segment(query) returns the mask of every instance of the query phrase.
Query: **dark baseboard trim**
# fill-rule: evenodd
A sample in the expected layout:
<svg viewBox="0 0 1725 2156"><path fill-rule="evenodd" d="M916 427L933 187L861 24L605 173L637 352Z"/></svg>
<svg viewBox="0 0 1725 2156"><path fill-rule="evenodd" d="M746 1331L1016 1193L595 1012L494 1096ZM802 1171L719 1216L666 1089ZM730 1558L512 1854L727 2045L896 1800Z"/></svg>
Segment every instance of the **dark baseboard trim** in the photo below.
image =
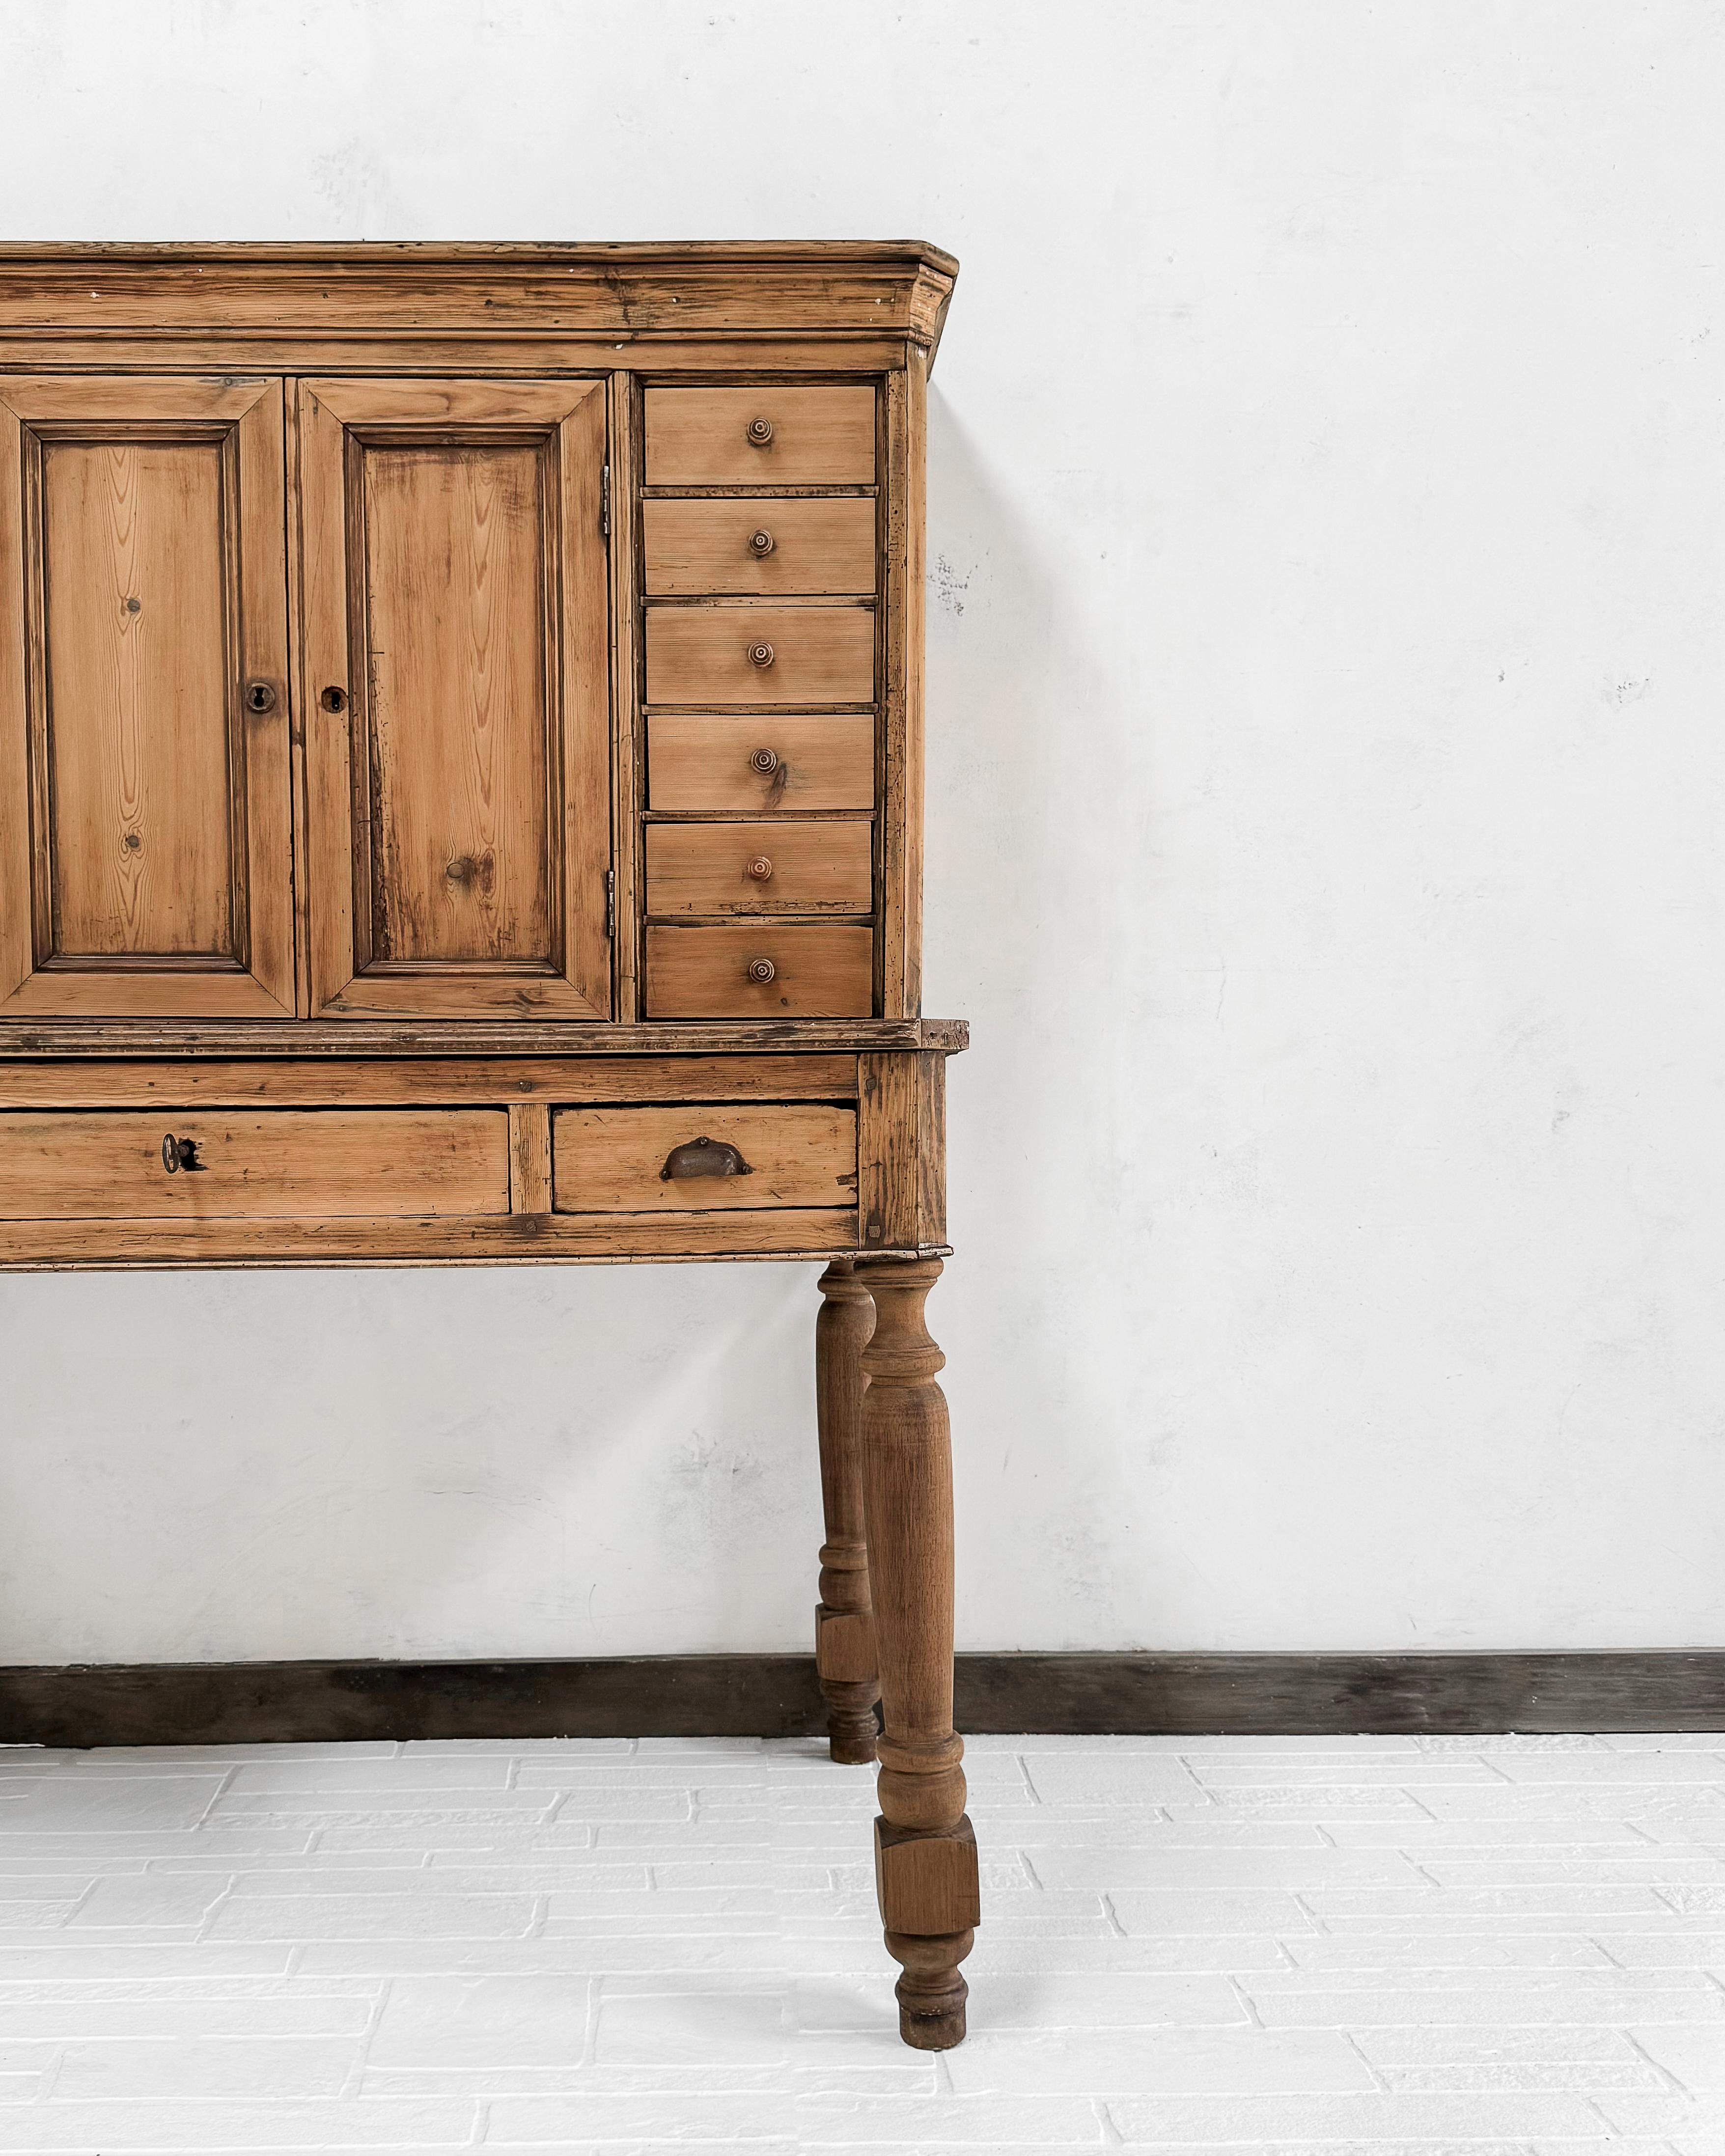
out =
<svg viewBox="0 0 1725 2156"><path fill-rule="evenodd" d="M0 1667L0 1742L81 1748L164 1743L696 1735L784 1737L819 1734L825 1722L812 1656L730 1655L499 1662L319 1661ZM1725 1651L1686 1653L1224 1654L987 1653L961 1655L957 1662L957 1726L971 1733L1122 1734L1725 1731Z"/></svg>

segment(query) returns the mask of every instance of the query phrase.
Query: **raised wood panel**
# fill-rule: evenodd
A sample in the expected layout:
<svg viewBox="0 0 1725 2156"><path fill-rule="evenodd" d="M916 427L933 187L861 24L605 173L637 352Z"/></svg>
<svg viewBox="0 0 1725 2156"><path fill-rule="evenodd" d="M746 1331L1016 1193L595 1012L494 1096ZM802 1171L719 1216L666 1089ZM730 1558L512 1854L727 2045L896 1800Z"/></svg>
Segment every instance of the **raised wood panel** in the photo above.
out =
<svg viewBox="0 0 1725 2156"><path fill-rule="evenodd" d="M552 1174L555 1209L561 1213L692 1213L793 1207L856 1207L857 1132L855 1109L818 1105L710 1103L665 1107L567 1109L552 1116ZM676 1149L690 1147L707 1153L728 1147L740 1156L748 1172L668 1178L664 1172Z"/></svg>
<svg viewBox="0 0 1725 2156"><path fill-rule="evenodd" d="M869 498L762 500L652 500L642 504L644 583L649 596L733 594L769 598L779 595L869 594L875 586L875 505Z"/></svg>
<svg viewBox="0 0 1725 2156"><path fill-rule="evenodd" d="M314 1007L330 1013L493 1017L606 1015L611 1003L605 877L610 865L609 613L600 500L607 429L602 383L321 381L300 385Z"/></svg>
<svg viewBox="0 0 1725 2156"><path fill-rule="evenodd" d="M860 714L739 716L657 713L648 721L649 805L655 812L745 812L770 814L777 811L868 809L875 799L875 735L873 717ZM773 760L765 772L755 759L766 755Z"/></svg>
<svg viewBox="0 0 1725 2156"><path fill-rule="evenodd" d="M650 825L647 833L647 909L649 915L742 913L867 913L871 901L872 829L866 820L783 821L773 824L710 823Z"/></svg>
<svg viewBox="0 0 1725 2156"><path fill-rule="evenodd" d="M51 844L49 908L54 956L179 955L231 957L235 936L232 817L228 803L230 734L239 715L224 640L230 612L223 540L223 444L207 440L44 443L40 470L46 674L53 717L43 728Z"/></svg>
<svg viewBox="0 0 1725 2156"><path fill-rule="evenodd" d="M740 388L655 388L646 391L646 484L649 486L761 485L869 484L875 477L875 392L867 385L818 386L763 383ZM762 421L770 431L764 441L751 433Z"/></svg>
<svg viewBox="0 0 1725 2156"><path fill-rule="evenodd" d="M646 982L648 1015L663 1019L793 1019L859 1015L871 1009L873 933L867 927L760 921L701 927L651 926L647 932ZM750 968L759 958L771 962L773 978L763 983L750 977Z"/></svg>
<svg viewBox="0 0 1725 2156"><path fill-rule="evenodd" d="M855 607L660 606L649 608L645 620L646 689L648 704L787 706L868 703L873 697L875 624L873 609ZM751 654L769 654L762 664Z"/></svg>
<svg viewBox="0 0 1725 2156"><path fill-rule="evenodd" d="M0 1217L0 1270L400 1265L659 1261L722 1258L819 1258L855 1250L857 1218L847 1206L695 1214L557 1215L530 1213L444 1217L162 1220L8 1221Z"/></svg>
<svg viewBox="0 0 1725 2156"><path fill-rule="evenodd" d="M291 840L281 385L276 381L95 377L0 379L0 613L7 649L0 688L0 1015L285 1017L293 1009Z"/></svg>
<svg viewBox="0 0 1725 2156"><path fill-rule="evenodd" d="M7 1220L215 1219L506 1213L509 1204L509 1120L504 1110L366 1111L272 1109L255 1113L165 1105L151 1111L0 1114L0 1217ZM175 1173L166 1169L162 1147L169 1135L191 1142L194 1161Z"/></svg>

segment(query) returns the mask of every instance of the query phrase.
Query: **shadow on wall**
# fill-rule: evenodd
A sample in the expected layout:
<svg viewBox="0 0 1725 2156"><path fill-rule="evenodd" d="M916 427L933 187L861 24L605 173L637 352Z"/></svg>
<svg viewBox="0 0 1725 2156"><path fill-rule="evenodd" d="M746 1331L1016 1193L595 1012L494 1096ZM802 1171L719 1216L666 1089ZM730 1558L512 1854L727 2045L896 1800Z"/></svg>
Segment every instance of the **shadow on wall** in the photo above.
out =
<svg viewBox="0 0 1725 2156"><path fill-rule="evenodd" d="M1059 413L1014 413L999 435L1029 445L1023 465L993 465L936 382L929 403L928 820L925 1009L971 1020L973 1047L949 1067L949 1286L931 1303L931 1328L948 1349L961 1510L961 1640L974 1646L1081 1644L1113 1614L1122 1539L1155 1504L1142 1455L1151 1411L1143 1323L1125 1262L1149 1234L1153 1084L1132 1043L1149 994L1152 955L1143 896L1151 848L1150 713L1119 664L1148 637L1142 592L1124 624L1108 588L1127 568L1105 557L1119 530L1117 474L1057 470ZM1029 1577L1071 1620L1052 1635L1011 1584Z"/></svg>

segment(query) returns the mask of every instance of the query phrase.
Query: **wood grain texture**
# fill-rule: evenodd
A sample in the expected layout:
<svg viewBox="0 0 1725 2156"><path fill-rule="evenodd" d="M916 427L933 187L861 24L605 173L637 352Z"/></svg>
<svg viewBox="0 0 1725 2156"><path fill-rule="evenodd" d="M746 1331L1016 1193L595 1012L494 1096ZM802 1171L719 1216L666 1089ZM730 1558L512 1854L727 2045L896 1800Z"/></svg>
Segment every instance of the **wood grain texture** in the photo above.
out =
<svg viewBox="0 0 1725 2156"><path fill-rule="evenodd" d="M713 1100L716 1099L854 1099L858 1087L855 1055L803 1054L794 1055L527 1058L494 1055L459 1060L197 1062L182 1059L22 1063L0 1060L0 1109L224 1106L385 1106L430 1104Z"/></svg>
<svg viewBox="0 0 1725 2156"><path fill-rule="evenodd" d="M11 244L0 253L0 330L98 332L131 330L200 335L234 329L302 338L328 331L598 336L623 346L644 339L735 338L933 337L957 264L925 241L881 242L659 243L608 245L276 244Z"/></svg>
<svg viewBox="0 0 1725 2156"><path fill-rule="evenodd" d="M649 1019L813 1018L865 1014L872 1004L872 936L869 928L844 925L762 921L701 927L649 926L646 941L646 1000ZM774 978L763 983L751 978L748 968L758 959L771 961Z"/></svg>
<svg viewBox="0 0 1725 2156"><path fill-rule="evenodd" d="M797 1019L773 1014L735 1024L665 1021L629 1024L551 1023L500 1025L439 1021L313 1021L285 1030L273 1026L162 1022L142 1033L128 1024L0 1024L0 1060L28 1063L85 1054L99 1057L148 1055L222 1060L242 1057L332 1059L509 1055L650 1057L662 1055L748 1055L927 1048L953 1055L968 1047L968 1023L955 1019L880 1020L860 1015L832 1020Z"/></svg>
<svg viewBox="0 0 1725 2156"><path fill-rule="evenodd" d="M875 616L870 608L852 606L766 607L728 605L649 607L645 618L646 698L649 705L789 706L867 704L874 696ZM771 650L768 664L754 664L749 653L762 647Z"/></svg>
<svg viewBox="0 0 1725 2156"><path fill-rule="evenodd" d="M548 1214L552 1209L551 1111L544 1103L511 1102L508 1108L510 1143L510 1209L512 1214Z"/></svg>
<svg viewBox="0 0 1725 2156"><path fill-rule="evenodd" d="M937 1377L946 1359L927 1333L923 1306L942 1269L936 1259L867 1265L862 1274L875 1306L875 1326L863 1353L862 1460L866 1535L885 1722L878 1748L877 1886L887 1948L904 1969L897 1987L903 2041L918 2049L947 2049L963 2041L967 1986L959 1973L977 1919L977 1854L966 1816L962 1741L953 1731L953 1530L950 1435L947 1405Z"/></svg>
<svg viewBox="0 0 1725 2156"><path fill-rule="evenodd" d="M369 741L371 950L375 958L406 963L521 962L551 969L557 952L547 812L553 784L554 726L545 658L549 624L543 618L547 562L541 509L547 441L527 444L489 442L367 448L362 461Z"/></svg>
<svg viewBox="0 0 1725 2156"><path fill-rule="evenodd" d="M787 819L776 823L717 822L652 825L646 833L646 906L649 916L782 913L866 915L871 904L872 830L867 819L808 822Z"/></svg>
<svg viewBox="0 0 1725 2156"><path fill-rule="evenodd" d="M760 485L868 484L875 476L875 392L867 385L808 386L762 382L746 387L650 388L646 392L646 484L650 486ZM751 426L762 419L771 428L770 439L752 439Z"/></svg>
<svg viewBox="0 0 1725 2156"><path fill-rule="evenodd" d="M859 1059L860 1116L860 1203L865 1245L916 1248L945 1241L945 1059L927 1052L866 1055Z"/></svg>
<svg viewBox="0 0 1725 2156"><path fill-rule="evenodd" d="M647 751L641 659L641 388L632 372L614 375L609 389L610 419L611 688L613 714L613 890L614 1014L621 1022L636 1021L642 1014L641 891L644 873L640 816Z"/></svg>
<svg viewBox="0 0 1725 2156"><path fill-rule="evenodd" d="M590 383L318 381L301 384L307 667L319 707L308 719L315 1002L321 1009L358 1014L603 1015L611 1003L605 877L610 865L610 639L601 493L607 430L603 385Z"/></svg>
<svg viewBox="0 0 1725 2156"><path fill-rule="evenodd" d="M880 795L881 804L881 1011L888 1016L915 1015L920 1010L924 802L924 657L926 638L926 371L920 354L913 351L905 368L888 376L883 411L886 489L881 572L880 650L881 706Z"/></svg>
<svg viewBox="0 0 1725 2156"><path fill-rule="evenodd" d="M874 720L866 715L752 715L656 713L648 724L649 803L655 813L741 811L764 814L803 810L866 810L874 802ZM752 759L765 751L776 759L771 770L762 772Z"/></svg>
<svg viewBox="0 0 1725 2156"><path fill-rule="evenodd" d="M756 499L747 500L655 500L642 505L644 589L649 596L732 594L768 598L783 595L869 594L875 589L875 505L870 499ZM772 542L769 552L759 549L757 534Z"/></svg>
<svg viewBox="0 0 1725 2156"><path fill-rule="evenodd" d="M18 666L0 684L0 807L4 1014L288 1017L293 1010L291 834L281 390L278 381L140 380L102 375L70 380L28 377L0 380L0 460L18 483L0 502L0 607ZM244 709L247 684L268 699L261 713Z"/></svg>
<svg viewBox="0 0 1725 2156"><path fill-rule="evenodd" d="M0 1743L90 1748L121 1745L656 1736L809 1738L824 1731L827 1710L813 1656L768 1654L481 1662L343 1661L0 1667ZM1693 1652L1460 1653L1419 1655L1100 1652L959 1654L955 1663L957 1717L977 1734L1263 1735L1712 1732L1725 1726L1725 1650Z"/></svg>
<svg viewBox="0 0 1725 2156"><path fill-rule="evenodd" d="M856 1202L856 1116L852 1108L822 1105L721 1102L668 1106L562 1109L552 1116L553 1189L558 1213L696 1213L753 1211L773 1208L844 1207L854 1216ZM729 1146L740 1153L752 1173L665 1180L662 1173L674 1149L704 1141L709 1148Z"/></svg>
<svg viewBox="0 0 1725 2156"><path fill-rule="evenodd" d="M259 1112L164 1106L157 1111L0 1114L0 1214L10 1235L30 1221L215 1221L501 1213L508 1211L508 1124L505 1112L482 1109L378 1111L272 1109ZM163 1137L170 1133L195 1146L194 1162L176 1173L164 1169Z"/></svg>
<svg viewBox="0 0 1725 2156"><path fill-rule="evenodd" d="M634 1214L369 1217L164 1219L0 1220L0 1270L217 1267L652 1261L756 1258L824 1260L835 1253L855 1254L856 1215L850 1208L781 1209L755 1211Z"/></svg>
<svg viewBox="0 0 1725 2156"><path fill-rule="evenodd" d="M875 1758L876 1713L880 1691L863 1512L861 1416L865 1383L860 1358L875 1324L872 1297L852 1261L835 1260L819 1277L821 1306L816 1325L815 1358L817 1417L824 1534L819 1554L819 1599L815 1612L815 1660L826 1712L829 1755L843 1763L867 1763Z"/></svg>

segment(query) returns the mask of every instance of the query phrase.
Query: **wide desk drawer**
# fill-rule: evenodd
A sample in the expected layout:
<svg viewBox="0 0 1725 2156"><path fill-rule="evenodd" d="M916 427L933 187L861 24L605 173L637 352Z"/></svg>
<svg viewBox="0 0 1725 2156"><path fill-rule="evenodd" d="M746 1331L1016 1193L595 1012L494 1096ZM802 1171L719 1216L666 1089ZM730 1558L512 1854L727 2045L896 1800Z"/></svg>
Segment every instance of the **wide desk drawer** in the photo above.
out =
<svg viewBox="0 0 1725 2156"><path fill-rule="evenodd" d="M875 505L868 498L769 500L754 499L649 501L642 511L645 588L651 596L734 594L771 598L778 595L869 594L875 588Z"/></svg>
<svg viewBox="0 0 1725 2156"><path fill-rule="evenodd" d="M13 1220L418 1218L508 1213L510 1206L509 1122L506 1109L430 1110L270 1109L253 1112L165 1106L140 1111L0 1113L0 1218Z"/></svg>
<svg viewBox="0 0 1725 2156"><path fill-rule="evenodd" d="M852 606L780 607L674 605L649 608L645 624L647 702L696 706L865 704L873 699L875 623L872 609Z"/></svg>
<svg viewBox="0 0 1725 2156"><path fill-rule="evenodd" d="M854 1108L822 1104L729 1104L568 1108L554 1113L552 1132L553 1207L557 1213L670 1213L797 1208L854 1208L857 1202L857 1117Z"/></svg>

